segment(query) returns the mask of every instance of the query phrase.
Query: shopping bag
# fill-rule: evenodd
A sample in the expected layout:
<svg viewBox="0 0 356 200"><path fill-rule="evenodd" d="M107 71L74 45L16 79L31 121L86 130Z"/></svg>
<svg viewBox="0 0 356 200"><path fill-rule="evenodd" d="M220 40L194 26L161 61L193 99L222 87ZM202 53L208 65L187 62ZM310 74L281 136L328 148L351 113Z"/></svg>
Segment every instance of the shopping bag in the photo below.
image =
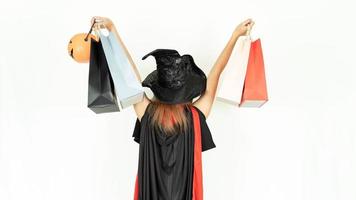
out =
<svg viewBox="0 0 356 200"><path fill-rule="evenodd" d="M114 32L110 31L105 28L98 28L97 32L102 43L105 54L113 81L118 102L121 108L123 109L130 106L143 100L144 90L142 86L134 71L134 67L130 61L129 56L126 50L124 45L117 37Z"/></svg>
<svg viewBox="0 0 356 200"><path fill-rule="evenodd" d="M247 69L242 96L240 107L260 107L269 100L268 98L266 82L264 62L262 48L260 39L257 39L251 43L249 58Z"/></svg>
<svg viewBox="0 0 356 200"><path fill-rule="evenodd" d="M91 39L90 54L89 68L88 99L88 107L97 114L102 113L113 112L120 111L117 101L114 86L113 81L110 74L108 66L102 46L101 41L96 41L93 39Z"/></svg>
<svg viewBox="0 0 356 200"><path fill-rule="evenodd" d="M237 106L240 104L242 93L246 72L249 55L250 50L251 40L250 35L243 35L238 38L232 52L230 57L221 75L217 90L217 100Z"/></svg>

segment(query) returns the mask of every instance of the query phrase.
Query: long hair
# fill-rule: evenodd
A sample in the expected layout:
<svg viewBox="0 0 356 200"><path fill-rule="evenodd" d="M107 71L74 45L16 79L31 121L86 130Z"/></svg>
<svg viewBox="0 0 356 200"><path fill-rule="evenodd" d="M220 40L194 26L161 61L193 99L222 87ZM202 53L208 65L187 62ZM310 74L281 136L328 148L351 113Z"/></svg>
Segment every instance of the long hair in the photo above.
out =
<svg viewBox="0 0 356 200"><path fill-rule="evenodd" d="M147 110L151 117L150 124L154 129L159 130L168 135L171 135L177 133L184 133L188 130L189 124L186 114L187 109L190 109L192 102L183 103L177 104L168 104L161 102L154 96L151 102L151 106Z"/></svg>

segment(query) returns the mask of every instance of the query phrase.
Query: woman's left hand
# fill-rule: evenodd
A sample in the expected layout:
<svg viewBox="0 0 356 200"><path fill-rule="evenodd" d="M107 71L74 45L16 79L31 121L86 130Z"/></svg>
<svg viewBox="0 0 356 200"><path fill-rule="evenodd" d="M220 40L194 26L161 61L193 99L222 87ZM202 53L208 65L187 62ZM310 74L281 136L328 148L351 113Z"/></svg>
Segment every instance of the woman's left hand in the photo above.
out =
<svg viewBox="0 0 356 200"><path fill-rule="evenodd" d="M95 23L94 27L97 28L101 27L101 25L105 26L109 28L111 27L112 23L112 22L109 18L105 17L98 16L94 16L93 18L92 16L91 23L92 25L95 21Z"/></svg>

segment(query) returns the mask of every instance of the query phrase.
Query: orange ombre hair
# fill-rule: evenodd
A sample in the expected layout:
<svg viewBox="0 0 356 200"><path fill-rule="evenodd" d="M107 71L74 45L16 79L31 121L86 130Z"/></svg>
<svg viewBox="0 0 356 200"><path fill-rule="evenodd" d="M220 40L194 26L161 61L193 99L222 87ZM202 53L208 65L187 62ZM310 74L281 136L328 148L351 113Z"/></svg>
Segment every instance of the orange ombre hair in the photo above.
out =
<svg viewBox="0 0 356 200"><path fill-rule="evenodd" d="M185 133L188 129L189 125L186 115L186 110L189 109L193 102L182 103L178 104L168 104L161 102L155 97L152 98L151 105L147 110L151 118L150 125L156 129L160 130L166 134L171 135L175 133Z"/></svg>

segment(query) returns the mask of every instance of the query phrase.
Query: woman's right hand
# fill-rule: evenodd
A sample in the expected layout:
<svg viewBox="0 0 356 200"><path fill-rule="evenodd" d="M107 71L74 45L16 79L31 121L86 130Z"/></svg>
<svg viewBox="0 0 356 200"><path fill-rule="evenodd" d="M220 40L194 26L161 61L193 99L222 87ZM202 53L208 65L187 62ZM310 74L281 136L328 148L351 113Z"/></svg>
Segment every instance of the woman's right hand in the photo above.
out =
<svg viewBox="0 0 356 200"><path fill-rule="evenodd" d="M237 38L240 36L248 34L248 30L249 32L252 28L254 24L254 21L250 18L240 23L235 29L233 33L233 36Z"/></svg>

